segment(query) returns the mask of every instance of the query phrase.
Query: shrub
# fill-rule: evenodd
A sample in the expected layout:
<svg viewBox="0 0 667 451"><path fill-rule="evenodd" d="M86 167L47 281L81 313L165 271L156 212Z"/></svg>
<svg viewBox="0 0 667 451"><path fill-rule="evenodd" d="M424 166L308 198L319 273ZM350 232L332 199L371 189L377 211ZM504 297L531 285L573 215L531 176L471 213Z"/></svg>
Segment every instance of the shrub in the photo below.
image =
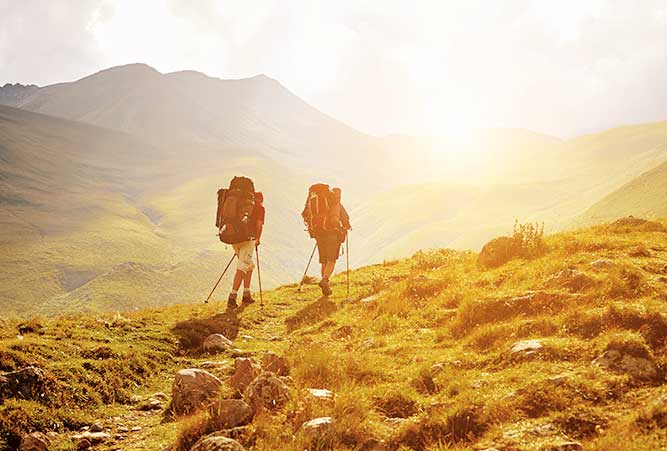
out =
<svg viewBox="0 0 667 451"><path fill-rule="evenodd" d="M521 258L530 259L542 256L546 251L546 245L543 240L544 232L544 224L533 223L521 224L516 220L514 226L512 237L499 237L492 240L483 247L478 257L477 262L478 266L482 268L495 268L501 266L509 261L513 259Z"/></svg>

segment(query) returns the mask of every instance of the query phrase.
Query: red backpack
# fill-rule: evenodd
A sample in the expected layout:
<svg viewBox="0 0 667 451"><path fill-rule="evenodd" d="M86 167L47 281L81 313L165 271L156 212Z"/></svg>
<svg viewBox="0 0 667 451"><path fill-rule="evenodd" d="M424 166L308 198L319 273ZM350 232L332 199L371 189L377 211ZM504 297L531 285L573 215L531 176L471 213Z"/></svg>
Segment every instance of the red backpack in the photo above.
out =
<svg viewBox="0 0 667 451"><path fill-rule="evenodd" d="M219 237L221 241L230 244L240 243L249 239L248 223L253 211L255 203L255 195L254 184L251 179L244 177L234 177L231 182L228 189L220 189L218 192L218 205L216 219L216 225L219 229Z"/></svg>
<svg viewBox="0 0 667 451"><path fill-rule="evenodd" d="M330 188L328 184L313 184L309 189L308 194L302 216L312 238L319 232L324 231L340 230L340 203Z"/></svg>

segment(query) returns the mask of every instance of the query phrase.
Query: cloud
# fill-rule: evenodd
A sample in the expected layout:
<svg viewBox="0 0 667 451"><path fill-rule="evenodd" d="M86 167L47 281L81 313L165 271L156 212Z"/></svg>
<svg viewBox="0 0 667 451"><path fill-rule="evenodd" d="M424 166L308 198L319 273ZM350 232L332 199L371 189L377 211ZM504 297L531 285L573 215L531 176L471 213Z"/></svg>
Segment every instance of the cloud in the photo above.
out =
<svg viewBox="0 0 667 451"><path fill-rule="evenodd" d="M24 0L20 1L0 0L0 79L0 84L16 81L26 83L46 84L54 82L54 76L61 80L69 80L77 78L99 69L102 57L97 50L91 27L95 21L102 20L111 13L111 5L103 0L93 0L62 2L54 2L46 0Z"/></svg>
<svg viewBox="0 0 667 451"><path fill-rule="evenodd" d="M316 107L360 129L374 133L444 133L465 127L523 127L563 136L629 123L667 119L667 97L662 87L667 65L667 9L661 1L599 0L580 1L510 0L504 2L427 0L407 4L402 0L355 1L203 0L192 2L184 0L99 0L64 2L0 0L0 82L17 81L45 83L75 79L106 66L145 61L163 72L190 68L223 78L239 78L264 73L275 78Z"/></svg>

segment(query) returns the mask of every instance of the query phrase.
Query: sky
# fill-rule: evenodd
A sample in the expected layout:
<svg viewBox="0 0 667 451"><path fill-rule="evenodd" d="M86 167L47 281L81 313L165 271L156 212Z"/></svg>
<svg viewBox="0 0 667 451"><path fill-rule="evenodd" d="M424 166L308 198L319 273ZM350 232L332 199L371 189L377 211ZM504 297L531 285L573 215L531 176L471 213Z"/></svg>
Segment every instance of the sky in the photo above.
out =
<svg viewBox="0 0 667 451"><path fill-rule="evenodd" d="M566 137L627 124L667 120L667 2L650 0L460 0L367 1L361 0L318 1L314 0L0 0L0 83L17 82L42 85L75 80L108 67L137 62L147 63L160 71L195 70L220 78L241 78L263 73L277 80L313 106L358 129L371 134L451 135L478 128L515 127Z"/></svg>

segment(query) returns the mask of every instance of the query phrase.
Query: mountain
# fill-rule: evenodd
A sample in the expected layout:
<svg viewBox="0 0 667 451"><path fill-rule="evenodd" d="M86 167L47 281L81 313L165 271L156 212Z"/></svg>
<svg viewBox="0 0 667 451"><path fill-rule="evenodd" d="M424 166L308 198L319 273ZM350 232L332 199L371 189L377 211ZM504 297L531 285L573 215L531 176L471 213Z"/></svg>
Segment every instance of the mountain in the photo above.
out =
<svg viewBox="0 0 667 451"><path fill-rule="evenodd" d="M23 109L130 133L144 140L163 147L187 149L202 146L232 146L249 148L282 161L309 167L336 163L341 159L353 156L358 158L372 151L373 139L323 114L294 95L278 82L264 75L238 80L222 80L191 71L163 74L144 64L132 64L105 70L73 82L57 84L30 90L26 95L12 97L4 94L5 88L0 89L0 102Z"/></svg>
<svg viewBox="0 0 667 451"><path fill-rule="evenodd" d="M0 321L0 451L18 450L22 436L33 431L51 432L52 450L84 449L87 438L81 428L104 429L95 448L133 451L163 449L182 451L225 448L261 450L473 450L657 450L664 446L667 317L663 302L667 295L666 250L667 223L636 220L621 226L610 224L544 237L543 253L530 259L517 257L494 269L482 269L475 253L441 249L352 271L348 297L345 273L333 276L333 296L321 299L318 285L308 282L299 294L294 284L266 292L264 307L257 304L234 310L224 310L224 303L177 305L135 312L73 315L44 319ZM231 344L217 336L218 347L203 347L210 334L224 334ZM215 437L195 447L203 437ZM575 245L586 251L571 252Z"/></svg>
<svg viewBox="0 0 667 451"><path fill-rule="evenodd" d="M599 223L630 215L638 217L655 218L662 218L667 217L667 162L666 162L630 181L589 208L581 217L582 223Z"/></svg>

